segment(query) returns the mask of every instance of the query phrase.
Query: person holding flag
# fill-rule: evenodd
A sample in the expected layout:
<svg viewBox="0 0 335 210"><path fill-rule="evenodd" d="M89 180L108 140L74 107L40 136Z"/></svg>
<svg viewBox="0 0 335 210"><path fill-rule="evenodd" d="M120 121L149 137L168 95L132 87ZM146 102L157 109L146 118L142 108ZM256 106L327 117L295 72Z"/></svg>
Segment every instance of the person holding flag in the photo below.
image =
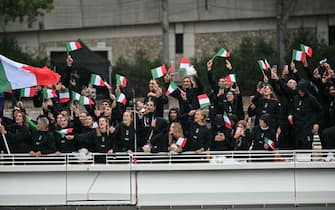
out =
<svg viewBox="0 0 335 210"><path fill-rule="evenodd" d="M185 133L185 135L187 138L187 142L185 148L186 151L193 151L197 154L201 154L203 151L207 151L210 147L211 134L206 124L206 115L203 110L198 109L200 110L191 110L190 115L194 117L192 118L194 119L190 118L187 125L184 129Z"/></svg>
<svg viewBox="0 0 335 210"><path fill-rule="evenodd" d="M231 125L227 125L227 122L225 122L225 117L221 114L217 114L214 119L213 124L211 128L211 151L223 151L232 150L232 139L233 141L232 134L232 130Z"/></svg>
<svg viewBox="0 0 335 210"><path fill-rule="evenodd" d="M60 128L56 130L55 129L56 148L57 151L56 154L66 153L70 153L78 151L79 148L78 143L77 141L70 141L66 139L66 136L72 134L74 129L71 127L69 127L69 119L63 116L60 121Z"/></svg>
<svg viewBox="0 0 335 210"><path fill-rule="evenodd" d="M154 101L155 105L156 103L155 116L159 117L163 117L164 115L164 105L168 103L168 97L164 94L162 89L159 84L157 80L153 79L152 78L149 82L148 88L149 90L144 99L144 103L148 102L149 101Z"/></svg>
<svg viewBox="0 0 335 210"><path fill-rule="evenodd" d="M203 86L196 74L191 76L189 75L184 77L183 80L182 85L178 87L175 91L173 91L170 95L178 100L181 114L187 113L191 111L192 110L196 110L200 107L197 96L203 93ZM164 77L166 90L169 87L171 79L171 75L167 74ZM195 82L192 82L194 78Z"/></svg>
<svg viewBox="0 0 335 210"><path fill-rule="evenodd" d="M252 141L251 149L254 150L273 150L270 146L268 141L265 140L269 139L273 141L277 144L276 139L276 134L274 130L268 125L271 121L271 116L268 114L264 114L260 117L259 121L259 125L255 126L252 130L251 137L251 143Z"/></svg>

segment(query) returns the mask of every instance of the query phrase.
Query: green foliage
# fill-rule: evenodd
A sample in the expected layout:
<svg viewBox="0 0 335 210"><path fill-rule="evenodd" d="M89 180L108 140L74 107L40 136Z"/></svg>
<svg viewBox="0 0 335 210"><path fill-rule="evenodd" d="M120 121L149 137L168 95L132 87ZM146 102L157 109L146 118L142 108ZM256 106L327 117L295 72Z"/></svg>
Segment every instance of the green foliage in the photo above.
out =
<svg viewBox="0 0 335 210"><path fill-rule="evenodd" d="M144 96L145 94L148 90L148 81L152 78L150 69L157 67L161 65L161 61L160 58L157 58L152 61L151 61L143 50L139 50L135 53L136 55L134 61L135 62L130 62L121 57L117 61L115 66L113 66L113 74L112 76L113 80L113 84L115 84L115 73L120 74L125 76L128 80L130 86L136 90L136 96Z"/></svg>
<svg viewBox="0 0 335 210"><path fill-rule="evenodd" d="M53 0L1 0L0 3L0 10L1 12L0 19L3 29L10 21L15 22L18 17L20 22L27 21L29 27L31 27L32 23L36 21L38 16L42 16L46 13L44 12L49 12L54 8L53 4Z"/></svg>
<svg viewBox="0 0 335 210"><path fill-rule="evenodd" d="M33 58L30 54L22 52L21 48L18 45L16 40L12 38L8 37L2 37L0 41L0 54L1 54L9 58L22 63L34 66L38 66L40 67L45 66L47 62L47 58L41 58L39 57Z"/></svg>

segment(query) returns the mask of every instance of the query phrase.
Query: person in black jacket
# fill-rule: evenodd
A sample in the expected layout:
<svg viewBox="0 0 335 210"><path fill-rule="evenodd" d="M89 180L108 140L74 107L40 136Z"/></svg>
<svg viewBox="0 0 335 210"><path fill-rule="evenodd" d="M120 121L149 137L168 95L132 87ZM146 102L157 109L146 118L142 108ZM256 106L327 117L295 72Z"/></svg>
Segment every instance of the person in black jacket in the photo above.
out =
<svg viewBox="0 0 335 210"><path fill-rule="evenodd" d="M63 116L61 119L60 124L60 128L54 131L55 135L56 143L57 154L64 153L71 153L79 150L79 146L77 141L71 141L66 139L65 136L73 133L73 128L69 127L69 120L65 117Z"/></svg>
<svg viewBox="0 0 335 210"><path fill-rule="evenodd" d="M192 110L196 110L200 108L200 107L197 96L203 93L203 86L201 82L198 77L195 74L193 77L189 76L185 76L183 79L182 86L170 94L170 95L178 100L181 114L187 113L191 111ZM164 77L166 85L166 89L168 89L169 83L171 79L168 73ZM195 82L192 81L192 78L194 78Z"/></svg>
<svg viewBox="0 0 335 210"><path fill-rule="evenodd" d="M163 93L162 89L159 85L157 81L153 79L149 81L149 91L144 99L144 103L145 103L149 101L154 101L154 102L156 106L155 112L155 116L159 117L163 117L164 115L164 105L168 103L168 97Z"/></svg>
<svg viewBox="0 0 335 210"><path fill-rule="evenodd" d="M147 139L147 143L143 147L143 151L146 152L150 152L154 153L161 152L167 152L168 150L168 123L166 119L159 117L158 117L152 121L152 126L151 130L148 135Z"/></svg>
<svg viewBox="0 0 335 210"><path fill-rule="evenodd" d="M231 128L227 128L225 125L224 119L222 114L217 114L214 119L213 126L211 129L211 150L218 151L232 150L232 132Z"/></svg>
<svg viewBox="0 0 335 210"><path fill-rule="evenodd" d="M247 122L245 120L241 120L237 123L236 130L233 137L233 141L232 146L233 144L233 150L249 150L251 143L251 136L250 131L247 126Z"/></svg>
<svg viewBox="0 0 335 210"><path fill-rule="evenodd" d="M185 148L186 151L194 151L198 154L200 154L204 151L208 150L210 146L210 139L211 139L210 135L210 131L207 126L205 121L206 119L206 114L201 110L196 110L194 114L194 120L190 122L189 121L188 127L184 130L188 132L186 135L188 140L187 141Z"/></svg>
<svg viewBox="0 0 335 210"><path fill-rule="evenodd" d="M265 114L260 117L259 121L259 125L254 127L252 130L251 136L252 144L252 150L269 150L269 151L273 150L276 146L276 144L277 144L275 131L269 126L269 124L271 120L271 116L269 114ZM272 147L269 145L272 141L274 144ZM270 140L271 142L268 141Z"/></svg>
<svg viewBox="0 0 335 210"><path fill-rule="evenodd" d="M114 134L113 132L115 143L115 151L118 152L126 152L130 153L134 151L135 131L133 124L133 117L131 112L127 111L123 113L123 119L122 123L118 124L115 129Z"/></svg>
<svg viewBox="0 0 335 210"><path fill-rule="evenodd" d="M56 151L56 144L55 139L53 133L49 131L49 120L45 117L39 117L37 121L38 129L37 131L33 130L32 135L32 143L29 154L32 156L38 157L44 154L48 154L55 153Z"/></svg>
<svg viewBox="0 0 335 210"><path fill-rule="evenodd" d="M9 148L11 153L29 153L29 151L31 143L31 133L27 125L26 124L26 118L23 112L18 111L14 113L15 117L15 123L10 125L6 128L2 125L0 125L0 133L5 134Z"/></svg>
<svg viewBox="0 0 335 210"><path fill-rule="evenodd" d="M321 113L322 109L321 105L319 103L307 90L308 86L308 82L302 79L298 84L298 95L294 97L293 106L288 117L292 119L295 132L296 149L312 149L313 134L318 132L319 128L319 113Z"/></svg>

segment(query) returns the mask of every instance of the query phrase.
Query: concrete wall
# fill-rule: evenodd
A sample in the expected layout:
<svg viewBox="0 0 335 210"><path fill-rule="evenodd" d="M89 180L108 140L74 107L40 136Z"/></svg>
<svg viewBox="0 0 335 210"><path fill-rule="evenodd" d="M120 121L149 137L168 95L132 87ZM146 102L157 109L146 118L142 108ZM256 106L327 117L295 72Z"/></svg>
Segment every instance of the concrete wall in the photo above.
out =
<svg viewBox="0 0 335 210"><path fill-rule="evenodd" d="M137 50L142 49L150 58L154 59L161 56L162 48L162 32L160 26L160 0L132 0L128 1L114 0L100 0L96 1L84 0L75 0L71 1L61 0L54 0L55 9L38 20L31 28L27 28L26 24L20 23L9 24L6 29L9 34L17 39L23 50L34 55L49 56L51 51L65 51L64 42L80 39L87 43L89 47L95 50L106 50L113 65L121 56L131 60ZM276 22L275 17L276 9L275 0L220 0L169 0L170 42L170 59L178 62L180 57L198 57L209 54L213 54L215 48L223 46L233 52L239 44L242 37L247 36L262 36L269 40L276 40ZM328 25L335 25L335 1L329 0L314 1L310 0L298 0L287 25L291 31L303 27L315 31L318 39L328 42ZM175 33L184 33L184 54L175 54ZM44 28L39 29L39 21Z"/></svg>

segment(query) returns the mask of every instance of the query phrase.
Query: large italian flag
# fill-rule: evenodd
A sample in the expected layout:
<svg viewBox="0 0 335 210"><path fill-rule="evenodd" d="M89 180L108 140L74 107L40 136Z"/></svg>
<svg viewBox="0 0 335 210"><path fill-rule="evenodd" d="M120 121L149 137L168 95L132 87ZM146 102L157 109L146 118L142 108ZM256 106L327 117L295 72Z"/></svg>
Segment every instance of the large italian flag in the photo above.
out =
<svg viewBox="0 0 335 210"><path fill-rule="evenodd" d="M54 72L46 67L40 68L31 66L14 61L9 59L2 55L0 55L0 93L9 90L19 89L29 87L40 85L46 86L55 84L60 80L60 75Z"/></svg>

